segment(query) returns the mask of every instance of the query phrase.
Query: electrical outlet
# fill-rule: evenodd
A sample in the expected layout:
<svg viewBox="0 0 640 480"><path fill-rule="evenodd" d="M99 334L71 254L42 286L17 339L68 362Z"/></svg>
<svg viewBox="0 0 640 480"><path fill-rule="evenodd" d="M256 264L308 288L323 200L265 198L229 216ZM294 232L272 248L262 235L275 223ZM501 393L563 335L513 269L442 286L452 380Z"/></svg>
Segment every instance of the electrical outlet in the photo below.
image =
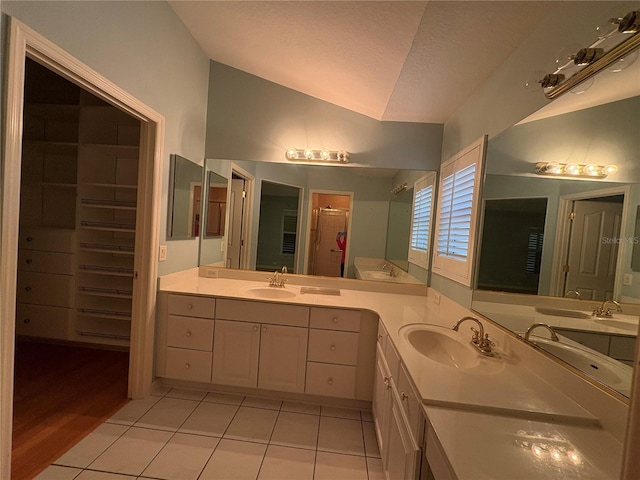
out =
<svg viewBox="0 0 640 480"><path fill-rule="evenodd" d="M218 270L209 268L210 269L206 269L206 276L210 278L218 278Z"/></svg>
<svg viewBox="0 0 640 480"><path fill-rule="evenodd" d="M438 293L434 293L433 297L435 305L439 305L441 300L441 295Z"/></svg>
<svg viewBox="0 0 640 480"><path fill-rule="evenodd" d="M633 282L633 275L631 274L624 274L623 279L623 284L627 286L631 286Z"/></svg>
<svg viewBox="0 0 640 480"><path fill-rule="evenodd" d="M161 245L159 248L159 261L166 261L167 255L167 246L165 245Z"/></svg>

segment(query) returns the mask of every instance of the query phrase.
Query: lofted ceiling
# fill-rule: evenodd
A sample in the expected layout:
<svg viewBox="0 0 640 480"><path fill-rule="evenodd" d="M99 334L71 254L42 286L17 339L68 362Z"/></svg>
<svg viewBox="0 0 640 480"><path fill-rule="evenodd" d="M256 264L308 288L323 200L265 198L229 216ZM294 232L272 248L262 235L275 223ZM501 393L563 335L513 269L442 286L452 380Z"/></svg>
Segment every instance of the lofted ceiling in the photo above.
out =
<svg viewBox="0 0 640 480"><path fill-rule="evenodd" d="M207 55L213 60L378 120L435 123L445 123L465 101L543 20L554 9L554 2L534 1L180 1L168 2Z"/></svg>

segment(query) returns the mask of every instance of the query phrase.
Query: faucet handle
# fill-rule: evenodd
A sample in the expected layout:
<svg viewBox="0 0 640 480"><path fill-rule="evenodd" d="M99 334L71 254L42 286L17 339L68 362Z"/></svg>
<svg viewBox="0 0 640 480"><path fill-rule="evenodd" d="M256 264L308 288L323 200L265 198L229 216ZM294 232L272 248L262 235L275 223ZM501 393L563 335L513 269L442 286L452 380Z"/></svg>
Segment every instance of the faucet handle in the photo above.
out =
<svg viewBox="0 0 640 480"><path fill-rule="evenodd" d="M480 334L479 330L473 327L470 328L473 333L472 340L475 343L479 344L481 341Z"/></svg>

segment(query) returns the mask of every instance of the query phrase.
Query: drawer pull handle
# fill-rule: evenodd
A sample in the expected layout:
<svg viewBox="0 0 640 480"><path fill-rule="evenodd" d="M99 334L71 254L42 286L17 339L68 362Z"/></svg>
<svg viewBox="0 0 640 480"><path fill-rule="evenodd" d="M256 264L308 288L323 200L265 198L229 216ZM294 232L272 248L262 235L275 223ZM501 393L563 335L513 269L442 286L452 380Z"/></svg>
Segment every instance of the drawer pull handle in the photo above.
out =
<svg viewBox="0 0 640 480"><path fill-rule="evenodd" d="M405 394L407 393L401 392L401 400L403 401L407 399L408 397L409 399L409 395Z"/></svg>
<svg viewBox="0 0 640 480"><path fill-rule="evenodd" d="M31 320L30 318L25 318L24 320L23 318L23 323L25 324L29 324Z"/></svg>
<svg viewBox="0 0 640 480"><path fill-rule="evenodd" d="M336 349L336 345L331 345L330 348L331 351L335 351Z"/></svg>
<svg viewBox="0 0 640 480"><path fill-rule="evenodd" d="M31 286L27 286L26 288L25 286L25 290L28 292L32 290L32 287Z"/></svg>
<svg viewBox="0 0 640 480"><path fill-rule="evenodd" d="M28 242L32 242L33 240L33 238L31 237L27 237L26 240Z"/></svg>
<svg viewBox="0 0 640 480"><path fill-rule="evenodd" d="M34 261L33 260L29 258L30 259L26 259L26 264L30 264Z"/></svg>
<svg viewBox="0 0 640 480"><path fill-rule="evenodd" d="M193 309L193 305L189 303L187 306L188 311L189 310Z"/></svg>
<svg viewBox="0 0 640 480"><path fill-rule="evenodd" d="M327 382L329 385L333 385L333 379L331 378L329 378Z"/></svg>
<svg viewBox="0 0 640 480"><path fill-rule="evenodd" d="M334 324L338 323L338 319L337 317L333 317L332 320L332 321Z"/></svg>
<svg viewBox="0 0 640 480"><path fill-rule="evenodd" d="M267 332L267 327L263 327L262 330L262 332Z"/></svg>
<svg viewBox="0 0 640 480"><path fill-rule="evenodd" d="M188 363L185 364L185 369L190 369L191 365Z"/></svg>
<svg viewBox="0 0 640 480"><path fill-rule="evenodd" d="M187 331L186 334L187 337L191 337L192 336L192 332L191 331Z"/></svg>
<svg viewBox="0 0 640 480"><path fill-rule="evenodd" d="M254 326L253 329L253 331L258 331L258 326Z"/></svg>

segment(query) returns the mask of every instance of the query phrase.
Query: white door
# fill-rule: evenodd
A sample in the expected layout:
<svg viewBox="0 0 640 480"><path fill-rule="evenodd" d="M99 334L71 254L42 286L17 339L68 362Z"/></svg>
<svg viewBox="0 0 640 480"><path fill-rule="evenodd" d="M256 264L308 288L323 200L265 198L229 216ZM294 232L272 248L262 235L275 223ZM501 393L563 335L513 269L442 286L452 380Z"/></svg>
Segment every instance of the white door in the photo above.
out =
<svg viewBox="0 0 640 480"><path fill-rule="evenodd" d="M272 390L296 392L304 392L306 365L308 328L270 325L262 325L260 344L260 354L258 387Z"/></svg>
<svg viewBox="0 0 640 480"><path fill-rule="evenodd" d="M318 218L317 235L315 248L316 250L314 274L323 276L336 277L342 276L340 267L342 256L342 251L337 244L336 237L338 233L346 231L347 225L347 211L334 209L321 209Z"/></svg>
<svg viewBox="0 0 640 480"><path fill-rule="evenodd" d="M387 462L387 456L389 424L391 391L390 374L380 346L377 346L376 367L374 378L374 383L372 409L376 434L384 467L386 468Z"/></svg>
<svg viewBox="0 0 640 480"><path fill-rule="evenodd" d="M233 178L231 181L230 204L230 226L229 233L227 237L227 268L239 269L243 244L243 231L242 231L244 211L245 183L244 179Z"/></svg>
<svg viewBox="0 0 640 480"><path fill-rule="evenodd" d="M616 202L582 200L574 202L574 218L572 222L567 264L568 268L565 279L565 291L574 290L580 293L582 299L601 300L613 298L618 247L617 239L619 238L623 204Z"/></svg>
<svg viewBox="0 0 640 480"><path fill-rule="evenodd" d="M260 343L260 325L256 323L216 320L215 323L213 357L212 382L217 384L250 387L257 387L259 349Z"/></svg>

